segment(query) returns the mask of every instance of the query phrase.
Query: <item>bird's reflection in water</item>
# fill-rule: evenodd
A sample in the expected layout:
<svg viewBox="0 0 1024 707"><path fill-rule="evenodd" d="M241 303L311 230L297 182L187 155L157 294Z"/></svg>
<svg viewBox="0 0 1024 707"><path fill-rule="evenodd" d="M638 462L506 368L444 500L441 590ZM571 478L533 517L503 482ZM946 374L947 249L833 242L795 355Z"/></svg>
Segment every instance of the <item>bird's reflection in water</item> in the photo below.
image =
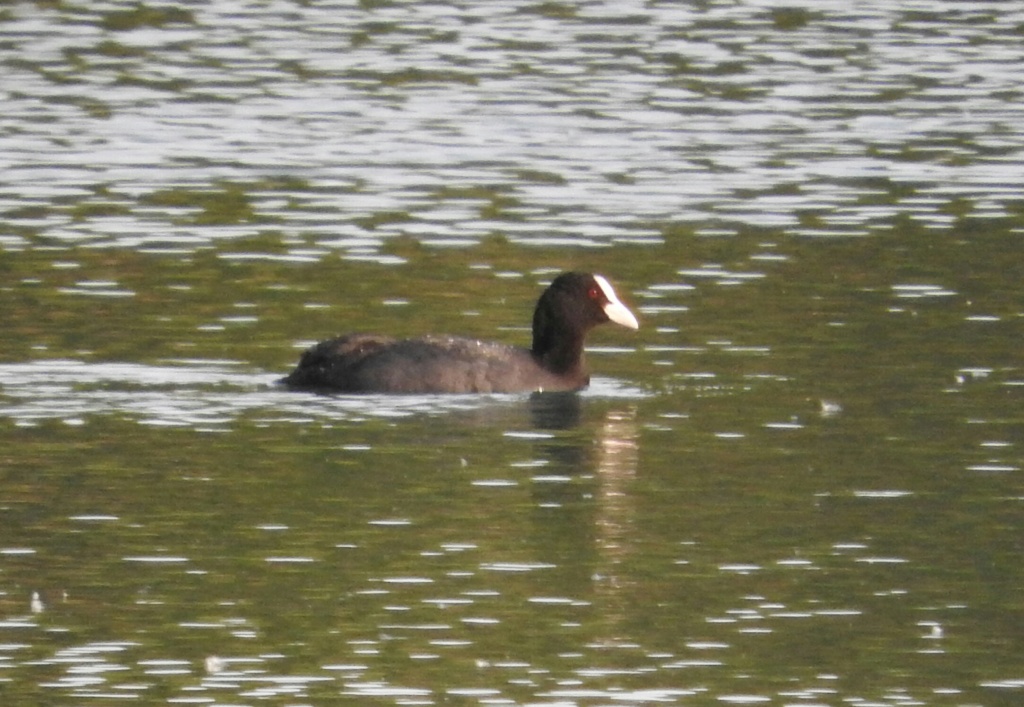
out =
<svg viewBox="0 0 1024 707"><path fill-rule="evenodd" d="M626 583L620 566L630 553L636 509L634 497L630 493L629 486L636 476L639 462L639 440L635 407L621 410L611 410L606 414L597 443L597 474L598 480L595 527L597 552L599 565L594 577L599 590L611 599L618 596ZM604 608L610 617L611 605Z"/></svg>
<svg viewBox="0 0 1024 707"><path fill-rule="evenodd" d="M533 426L539 430L566 430L575 428L579 425L581 416L582 404L580 396L574 392L557 392L553 393L537 393L530 396L529 401L529 408Z"/></svg>
<svg viewBox="0 0 1024 707"><path fill-rule="evenodd" d="M639 440L635 407L627 406L606 410L596 428L587 422L584 408L586 401L574 394L546 394L533 396L529 403L534 428L539 431L551 431L553 435L537 442L537 456L544 464L533 478L534 535L538 559L550 563L563 572L566 586L597 594L602 600L602 614L613 623L624 614L619 595L626 584L620 567L630 551L635 504L628 487L637 474L639 458Z"/></svg>

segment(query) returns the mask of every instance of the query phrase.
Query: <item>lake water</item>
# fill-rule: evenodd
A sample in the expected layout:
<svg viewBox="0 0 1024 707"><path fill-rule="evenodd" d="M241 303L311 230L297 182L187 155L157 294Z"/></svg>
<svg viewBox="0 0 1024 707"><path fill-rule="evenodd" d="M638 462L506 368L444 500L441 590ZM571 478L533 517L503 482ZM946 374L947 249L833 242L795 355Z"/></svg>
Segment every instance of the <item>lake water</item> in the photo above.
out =
<svg viewBox="0 0 1024 707"><path fill-rule="evenodd" d="M4 704L705 705L1019 705L1024 698L1024 360L1024 7L1006 2L377 2L217 2L197 3L7 3L0 11L0 699ZM546 281L565 268L603 272L642 320L639 332L603 326L588 341L593 385L578 396L329 397L287 392L273 385L310 343L343 331L452 332L526 344L532 306Z"/></svg>

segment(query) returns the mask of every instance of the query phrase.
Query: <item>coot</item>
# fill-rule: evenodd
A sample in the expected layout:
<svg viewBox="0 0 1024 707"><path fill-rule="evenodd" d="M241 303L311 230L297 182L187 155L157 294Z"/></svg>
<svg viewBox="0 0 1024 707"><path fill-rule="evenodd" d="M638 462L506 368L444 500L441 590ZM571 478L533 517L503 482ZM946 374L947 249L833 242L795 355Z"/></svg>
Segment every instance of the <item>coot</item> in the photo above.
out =
<svg viewBox="0 0 1024 707"><path fill-rule="evenodd" d="M495 393L578 390L590 382L583 358L584 337L593 326L610 321L635 330L639 327L636 317L621 303L608 281L600 275L571 272L559 275L540 296L533 317L533 343L530 349L460 337L435 335L401 340L372 334L351 334L319 343L305 352L297 366L281 383L295 389L344 392L429 393Z"/></svg>

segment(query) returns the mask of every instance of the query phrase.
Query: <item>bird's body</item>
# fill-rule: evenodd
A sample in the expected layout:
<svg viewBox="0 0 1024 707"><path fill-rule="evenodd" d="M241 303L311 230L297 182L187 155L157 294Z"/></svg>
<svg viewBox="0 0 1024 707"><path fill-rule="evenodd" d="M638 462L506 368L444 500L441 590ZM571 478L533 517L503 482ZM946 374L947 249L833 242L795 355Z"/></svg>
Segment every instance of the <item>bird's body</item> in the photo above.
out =
<svg viewBox="0 0 1024 707"><path fill-rule="evenodd" d="M292 387L331 389L340 392L445 393L504 393L528 390L572 390L587 385L587 376L573 376L567 379L546 372L539 366L529 350L519 347L461 337L432 335L419 338L398 340L371 334L351 334L317 344L304 353L300 365L285 381Z"/></svg>
<svg viewBox="0 0 1024 707"><path fill-rule="evenodd" d="M533 320L533 345L531 349L455 336L431 335L418 338L398 339L371 334L350 334L319 343L305 352L296 368L282 382L291 388L350 393L375 392L416 394L425 393L497 393L578 390L590 382L583 359L583 343L586 332L600 322L613 321L631 328L638 328L637 320L621 303L604 277L581 273L566 273L557 278L538 301Z"/></svg>

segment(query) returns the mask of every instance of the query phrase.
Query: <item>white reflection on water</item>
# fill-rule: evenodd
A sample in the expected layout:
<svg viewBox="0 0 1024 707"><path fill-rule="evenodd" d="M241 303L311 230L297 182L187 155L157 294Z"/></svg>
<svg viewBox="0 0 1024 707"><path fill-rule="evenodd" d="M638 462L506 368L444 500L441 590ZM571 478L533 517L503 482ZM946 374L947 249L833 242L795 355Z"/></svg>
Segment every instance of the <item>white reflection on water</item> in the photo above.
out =
<svg viewBox="0 0 1024 707"><path fill-rule="evenodd" d="M217 237L175 224L173 209L139 206L137 197L156 190L228 179L256 181L270 174L300 174L309 187L253 195L255 210L315 239L320 247L275 257L316 258L337 249L355 258L395 262L378 245L401 233L438 245L472 245L499 228L514 242L595 246L659 241L658 220L721 227L777 225L811 237L860 235L904 212L934 229L948 229L956 219L943 209L959 197L977 201L979 213L1000 217L1024 189L1019 71L1021 10L1014 3L817 3L800 25L783 29L765 3L569 3L565 15L513 1L477 6L445 2L387 5L266 3L252 9L220 0L189 6L190 21L112 32L102 26L111 9L104 2L81 6L71 16L58 5L13 4L5 9L4 36L20 59L4 66L5 109L0 120L0 169L17 176L0 209L95 197L88 187L103 183L109 199L130 211L78 220L62 209L11 219L59 243L191 251ZM484 184L516 194L506 218L486 219L469 200L436 198L447 186ZM407 211L410 221L379 226L369 243L353 219L380 211ZM871 197L887 184L915 187L880 205ZM34 237L3 231L0 247L30 248ZM219 235L247 234L263 226L212 228ZM807 211L821 215L816 223L799 219Z"/></svg>
<svg viewBox="0 0 1024 707"><path fill-rule="evenodd" d="M254 417L258 424L327 422L470 411L497 405L522 404L528 395L439 395L417 396L372 395L328 396L283 390L275 384L281 375L247 372L230 361L179 361L167 366L126 363L91 363L64 359L0 365L0 417L12 418L18 426L29 426L56 419L70 425L84 425L90 416L105 415L134 419L145 425L220 430L244 416ZM590 388L580 394L585 397L636 399L648 394L614 379L595 378Z"/></svg>

